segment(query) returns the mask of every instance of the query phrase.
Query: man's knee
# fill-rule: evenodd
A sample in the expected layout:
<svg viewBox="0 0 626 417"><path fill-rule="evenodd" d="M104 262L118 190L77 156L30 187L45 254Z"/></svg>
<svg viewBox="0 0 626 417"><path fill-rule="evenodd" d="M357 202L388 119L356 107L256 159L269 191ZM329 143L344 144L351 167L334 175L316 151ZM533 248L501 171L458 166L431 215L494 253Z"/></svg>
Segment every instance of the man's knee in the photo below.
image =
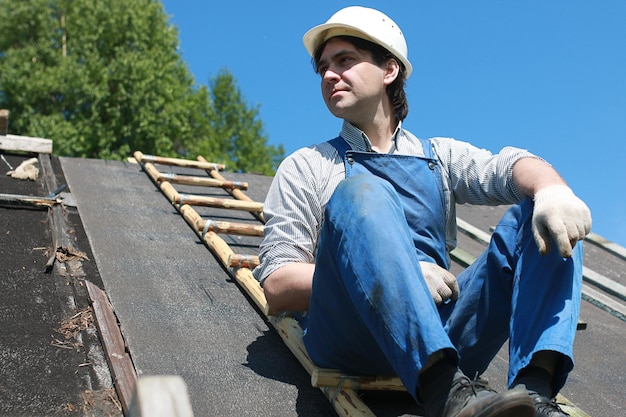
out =
<svg viewBox="0 0 626 417"><path fill-rule="evenodd" d="M359 206L370 204L380 204L387 200L392 200L395 205L399 203L398 197L394 188L389 182L376 176L368 174L360 174L345 179L337 186L328 205L339 202Z"/></svg>

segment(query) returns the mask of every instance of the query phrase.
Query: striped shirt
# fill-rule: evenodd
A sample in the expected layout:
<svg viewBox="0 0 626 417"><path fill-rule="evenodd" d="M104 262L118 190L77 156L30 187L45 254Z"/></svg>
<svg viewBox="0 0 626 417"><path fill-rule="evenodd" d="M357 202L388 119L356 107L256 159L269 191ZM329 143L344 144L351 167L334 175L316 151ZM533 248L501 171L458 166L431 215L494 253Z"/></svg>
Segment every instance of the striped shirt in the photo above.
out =
<svg viewBox="0 0 626 417"><path fill-rule="evenodd" d="M270 187L264 204L265 236L260 246L260 264L254 271L255 277L261 282L274 271L290 263L314 263L317 244L324 216L324 209L339 182L345 178L345 168L343 158L330 143L325 142L298 150L283 160ZM512 147L505 147L497 155L468 143L448 138L431 138L442 176L447 213L446 236L447 250L451 251L456 245L456 204L495 205L516 203L523 199L512 181L512 167L519 158L536 157L528 151ZM389 153L401 155L424 156L421 142L414 136L399 125L392 138L393 144ZM364 133L344 120L341 135L355 151L372 151L371 142Z"/></svg>

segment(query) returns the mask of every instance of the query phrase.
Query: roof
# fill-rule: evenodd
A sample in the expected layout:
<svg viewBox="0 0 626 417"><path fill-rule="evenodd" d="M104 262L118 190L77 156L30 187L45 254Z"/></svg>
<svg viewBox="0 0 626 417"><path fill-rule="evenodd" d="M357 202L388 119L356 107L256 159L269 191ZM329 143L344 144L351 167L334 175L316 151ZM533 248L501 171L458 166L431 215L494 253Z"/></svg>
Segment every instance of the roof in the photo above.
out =
<svg viewBox="0 0 626 417"><path fill-rule="evenodd" d="M1 301L3 337L0 342L0 367L7 376L0 381L0 415L18 412L46 415L58 410L80 407L87 392L108 393L119 385L101 342L103 333L87 326L78 333L85 336L82 349L68 349L57 330L92 303L85 284L90 283L105 291L125 341L125 350L136 375L180 375L186 384L195 416L242 416L246 415L299 416L337 415L322 391L311 385L311 377L282 340L279 333L244 288L237 284L232 268L224 267L199 234L138 163L60 157L39 154L40 165L50 167L36 182L0 177L1 192L16 195L49 196L53 177L58 185L67 184L60 203L44 210L20 207L0 207L0 218L9 220L0 234L0 249L11 256L2 262ZM587 328L578 332L575 347L576 367L561 394L591 415L619 416L625 395L623 380L626 371L624 296L621 292L626 282L623 248L606 249L607 241L600 244L585 242L586 294L580 315ZM488 234L506 208L458 206L458 216L470 225L459 236L459 248L475 257L484 246L474 228ZM419 415L420 411L406 393L367 392L360 397L377 416ZM249 211L199 206L193 206L201 218L233 223L260 224L257 218ZM225 172L226 179L249 183L245 195L261 203L273 178L259 175ZM254 236L219 234L235 253L255 255L260 238ZM502 389L506 373L506 349L502 350L485 375L495 387ZM222 199L232 198L224 189L175 184L177 192ZM206 170L155 164L160 173L210 177ZM51 269L46 266L55 248L65 246L72 261L57 255ZM7 159L13 167L32 155L8 154ZM92 409L103 410L115 403L99 397ZM62 217L65 225L59 232L58 219ZM592 286L588 276L601 283ZM58 388L58 380L64 380L66 384ZM463 268L457 262L452 271Z"/></svg>

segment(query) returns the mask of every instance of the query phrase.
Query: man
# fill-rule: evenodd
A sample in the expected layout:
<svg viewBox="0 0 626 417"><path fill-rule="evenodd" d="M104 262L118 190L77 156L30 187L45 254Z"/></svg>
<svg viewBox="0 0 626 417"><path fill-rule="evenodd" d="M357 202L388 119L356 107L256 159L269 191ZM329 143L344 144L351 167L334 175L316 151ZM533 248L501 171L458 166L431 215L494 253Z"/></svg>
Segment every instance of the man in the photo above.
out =
<svg viewBox="0 0 626 417"><path fill-rule="evenodd" d="M582 272L582 247L575 244L589 232L592 223L589 211L548 163L524 150L507 146L495 155L463 142L445 138L420 140L401 126L408 110L403 84L412 71L403 34L391 19L373 8L347 7L305 34L304 43L321 78L321 94L330 112L344 122L339 138L297 151L282 162L265 201L266 231L255 276L261 281L269 306L274 310L304 311L304 340L309 356L319 366L366 374L397 374L417 401L423 402L428 417L566 416L553 399L573 367L572 348L579 310ZM455 245L457 203L492 205L513 204L494 231L489 248L456 279L449 271L449 252ZM509 391L496 393L478 378L508 338L510 347Z"/></svg>

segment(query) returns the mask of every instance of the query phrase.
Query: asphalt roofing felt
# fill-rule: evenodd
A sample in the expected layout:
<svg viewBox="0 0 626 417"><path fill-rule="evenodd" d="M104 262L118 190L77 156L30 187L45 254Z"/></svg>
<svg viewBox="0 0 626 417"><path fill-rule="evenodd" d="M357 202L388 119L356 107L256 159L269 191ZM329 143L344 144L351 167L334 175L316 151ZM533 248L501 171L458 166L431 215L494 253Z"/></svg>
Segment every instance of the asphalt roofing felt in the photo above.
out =
<svg viewBox="0 0 626 417"><path fill-rule="evenodd" d="M0 249L2 253L0 291L0 415L121 415L98 335L85 310L90 304L83 285L86 280L105 290L113 308L137 375L180 375L186 383L195 416L331 416L337 414L320 390L311 386L310 378L265 318L137 163L71 158L51 158L51 169L56 185L67 184L62 210L39 210L21 207L0 207ZM626 353L623 348L626 337L624 318L584 300L580 317L588 327L578 332L575 350L577 365L562 393L591 416L619 417L626 403ZM420 410L405 393L366 392L363 399L377 416L419 415ZM585 263L595 271L624 285L624 260L608 254L594 245L587 244ZM50 193L50 180L20 181L5 176L0 179L0 193L45 196ZM487 232L496 223L504 208L459 207L458 216ZM248 196L262 202L272 178L253 174L225 173L226 178L249 182ZM49 268L60 217L64 226L62 235L80 265L57 261ZM498 388L504 387L506 371L506 349L502 350L485 376ZM255 222L250 213L203 208L198 213L229 221ZM254 254L260 238L228 235L225 239L239 253ZM460 234L459 245L466 250L477 254L482 246L474 240ZM6 155L11 165L18 165L26 156ZM79 326L80 341L73 336L71 325ZM190 173L183 168L167 168L178 173ZM220 189L207 195L224 196Z"/></svg>

